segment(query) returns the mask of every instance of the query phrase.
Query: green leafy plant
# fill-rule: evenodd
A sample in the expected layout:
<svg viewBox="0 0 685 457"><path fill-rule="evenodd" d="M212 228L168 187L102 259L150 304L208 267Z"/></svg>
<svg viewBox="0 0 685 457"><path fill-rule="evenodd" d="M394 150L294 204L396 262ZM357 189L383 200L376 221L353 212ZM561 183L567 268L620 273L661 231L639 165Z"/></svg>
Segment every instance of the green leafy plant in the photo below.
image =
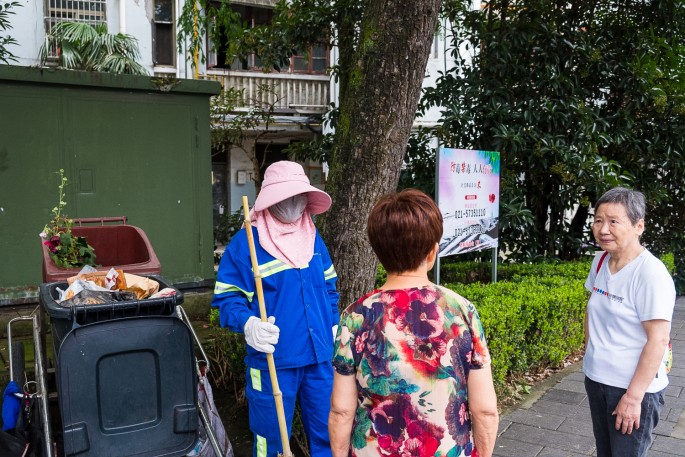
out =
<svg viewBox="0 0 685 457"><path fill-rule="evenodd" d="M104 72L120 74L149 75L147 69L138 62L140 55L137 39L131 35L123 34L110 34L107 29L107 25L103 23L94 25L76 22L60 22L53 27L46 38L46 42L40 49L41 66L50 60L50 50L58 50L58 66L69 69Z"/></svg>
<svg viewBox="0 0 685 457"><path fill-rule="evenodd" d="M40 234L43 243L48 249L52 260L58 267L67 268L72 268L96 264L96 258L93 247L87 244L85 237L77 236L73 235L72 230L73 220L67 217L63 210L67 204L64 189L67 184L68 180L64 175L64 170L60 169L58 173L60 176L60 183L58 187L59 202L57 206L52 209L52 213L53 217Z"/></svg>
<svg viewBox="0 0 685 457"><path fill-rule="evenodd" d="M12 36L0 36L0 61L8 65L11 61L16 62L17 60L15 55L7 49L7 46L12 45L18 45L17 41ZM4 4L0 3L0 31L5 31L11 29L12 27L9 23L9 15L16 13L10 9L14 7L21 6L19 2L15 1L11 2L5 2Z"/></svg>
<svg viewBox="0 0 685 457"><path fill-rule="evenodd" d="M244 89L226 88L218 95L213 97L210 101L210 113L213 121L212 136L212 149L216 152L221 151L225 152L230 151L233 147L241 149L251 161L253 168L253 181L258 195L261 184L261 174L266 165L266 159L269 146L271 142L268 138L284 131L282 127L278 127L275 117L281 98L274 84L257 84L253 96L246 95ZM264 154L257 153L257 147L259 143L265 144L266 148Z"/></svg>
<svg viewBox="0 0 685 457"><path fill-rule="evenodd" d="M214 234L216 242L226 245L231 239L233 235L239 231L244 221L244 217L242 208L231 213L227 212L219 216L218 222L214 228Z"/></svg>
<svg viewBox="0 0 685 457"><path fill-rule="evenodd" d="M212 382L217 388L227 389L232 387L236 401L244 401L244 376L246 368L244 361L246 354L246 344L243 334L228 331L220 326L219 310L212 307L209 317L209 327L210 331L207 339L203 344L212 367L210 374Z"/></svg>
<svg viewBox="0 0 685 457"><path fill-rule="evenodd" d="M660 259L664 264L668 270L669 274L674 275L676 272L675 259L673 253L668 252L670 253L661 254Z"/></svg>

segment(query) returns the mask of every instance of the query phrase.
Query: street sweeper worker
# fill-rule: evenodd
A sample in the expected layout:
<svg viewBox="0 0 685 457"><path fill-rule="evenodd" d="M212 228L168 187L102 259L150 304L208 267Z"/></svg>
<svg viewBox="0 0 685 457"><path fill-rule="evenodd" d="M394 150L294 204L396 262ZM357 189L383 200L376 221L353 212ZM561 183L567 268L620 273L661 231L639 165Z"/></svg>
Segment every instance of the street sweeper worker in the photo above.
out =
<svg viewBox="0 0 685 457"><path fill-rule="evenodd" d="M336 290L337 275L326 247L313 222L312 215L325 212L331 206L331 198L327 193L312 186L301 165L288 161L280 161L269 166L265 172L261 190L257 197L250 217L261 279L268 321L261 322L246 228L242 228L231 240L222 257L218 271L212 306L219 308L221 325L235 332L244 333L247 344L246 369L246 397L248 401L250 427L254 437L253 456L258 457L271 457L283 452L272 387L265 354L272 352L288 430L290 436L296 399L300 403L303 425L308 439L309 449L313 457L331 456L327 427L333 378L332 357L334 332L339 320L338 303L339 295Z"/></svg>

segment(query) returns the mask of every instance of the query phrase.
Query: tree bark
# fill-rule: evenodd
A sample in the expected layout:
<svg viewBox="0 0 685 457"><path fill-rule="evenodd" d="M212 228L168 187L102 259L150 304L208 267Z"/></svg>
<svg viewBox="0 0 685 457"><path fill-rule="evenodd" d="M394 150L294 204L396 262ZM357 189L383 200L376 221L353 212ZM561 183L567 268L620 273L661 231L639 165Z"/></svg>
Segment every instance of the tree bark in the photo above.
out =
<svg viewBox="0 0 685 457"><path fill-rule="evenodd" d="M366 0L357 46L350 62L341 62L341 67L351 69L344 91L340 95L340 112L327 187L333 199L332 207L321 220L322 231L339 276L340 305L342 309L372 289L378 264L366 238L366 222L369 212L379 197L396 190L403 158L416 112L428 57L435 32L441 0Z"/></svg>

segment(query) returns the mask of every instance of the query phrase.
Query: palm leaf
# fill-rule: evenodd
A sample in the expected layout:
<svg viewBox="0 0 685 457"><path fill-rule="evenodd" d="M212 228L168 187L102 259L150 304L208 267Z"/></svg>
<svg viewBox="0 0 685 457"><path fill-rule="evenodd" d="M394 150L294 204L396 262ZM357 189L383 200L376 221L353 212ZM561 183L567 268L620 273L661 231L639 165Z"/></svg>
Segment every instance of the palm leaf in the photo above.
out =
<svg viewBox="0 0 685 457"><path fill-rule="evenodd" d="M75 22L62 22L55 24L46 38L46 43L40 48L40 60L43 65L48 61L48 49L60 49L59 66L64 68L117 73L148 75L148 70L138 62L140 55L137 39L131 35L123 34L110 34L105 23L93 25Z"/></svg>
<svg viewBox="0 0 685 457"><path fill-rule="evenodd" d="M100 71L119 74L148 75L147 69L134 60L120 54L112 54L107 57L95 67L95 70Z"/></svg>
<svg viewBox="0 0 685 457"><path fill-rule="evenodd" d="M91 25L86 23L72 22L60 22L53 27L51 33L63 40L79 43L84 43L96 40L99 35L98 31Z"/></svg>

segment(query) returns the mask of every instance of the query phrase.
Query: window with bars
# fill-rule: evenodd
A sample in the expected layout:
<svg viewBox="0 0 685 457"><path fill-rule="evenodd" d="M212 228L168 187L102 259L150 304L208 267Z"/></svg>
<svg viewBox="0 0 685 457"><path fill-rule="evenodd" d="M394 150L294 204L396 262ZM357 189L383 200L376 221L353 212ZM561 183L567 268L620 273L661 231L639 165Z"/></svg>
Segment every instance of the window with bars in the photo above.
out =
<svg viewBox="0 0 685 457"><path fill-rule="evenodd" d="M45 0L45 28L46 34L49 34L53 27L60 22L82 22L92 24L106 23L106 0ZM57 57L58 53L57 49L49 49L49 57Z"/></svg>

